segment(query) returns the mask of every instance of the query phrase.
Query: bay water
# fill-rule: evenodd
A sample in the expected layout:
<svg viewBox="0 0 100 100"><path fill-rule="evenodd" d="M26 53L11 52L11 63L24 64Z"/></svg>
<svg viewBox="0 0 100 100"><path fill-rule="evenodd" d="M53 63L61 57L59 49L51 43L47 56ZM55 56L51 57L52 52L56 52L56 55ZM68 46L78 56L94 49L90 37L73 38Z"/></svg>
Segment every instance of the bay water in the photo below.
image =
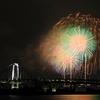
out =
<svg viewBox="0 0 100 100"><path fill-rule="evenodd" d="M90 95L86 94L83 94L79 95L81 94L77 95L79 94L72 95L74 94L70 94L66 95L0 95L0 100L100 100L100 95L99 94L97 95L93 95L91 94L92 95L88 94Z"/></svg>

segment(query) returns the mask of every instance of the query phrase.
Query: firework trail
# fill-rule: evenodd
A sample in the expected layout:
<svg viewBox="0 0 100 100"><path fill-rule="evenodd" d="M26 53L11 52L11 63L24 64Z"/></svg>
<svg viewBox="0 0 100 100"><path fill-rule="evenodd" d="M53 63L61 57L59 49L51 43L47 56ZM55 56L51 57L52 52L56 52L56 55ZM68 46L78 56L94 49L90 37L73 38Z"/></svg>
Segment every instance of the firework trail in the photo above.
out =
<svg viewBox="0 0 100 100"><path fill-rule="evenodd" d="M73 14L69 14L67 17L63 17L60 21L55 24L53 28L47 36L47 37L44 42L40 45L41 55L42 58L51 65L52 65L55 70L59 73L64 74L76 74L79 70L81 73L85 71L85 77L86 79L86 74L96 73L96 69L99 68L100 64L99 61L100 63L100 39L99 41L100 35L100 21L98 18L94 18L89 15L91 14L84 15L80 15L80 13L78 13L74 16L71 15Z"/></svg>

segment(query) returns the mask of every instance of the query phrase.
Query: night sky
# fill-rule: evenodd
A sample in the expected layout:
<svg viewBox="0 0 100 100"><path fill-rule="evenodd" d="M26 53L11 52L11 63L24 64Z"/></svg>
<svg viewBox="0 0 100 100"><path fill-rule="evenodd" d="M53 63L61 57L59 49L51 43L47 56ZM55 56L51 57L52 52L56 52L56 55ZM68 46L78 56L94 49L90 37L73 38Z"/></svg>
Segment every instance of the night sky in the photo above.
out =
<svg viewBox="0 0 100 100"><path fill-rule="evenodd" d="M99 0L98 1L94 0L1 0L0 3L0 68L2 68L11 64L12 63L16 62L19 63L20 66L22 66L33 73L34 75L41 76L53 77L54 76L60 76L56 72L52 70L52 68L41 61L40 56L38 52L38 48L41 43L44 39L44 38L52 28L61 18L71 14L75 15L78 12L80 12L80 14L91 14L91 16L96 18L100 18L100 9ZM100 75L97 73L94 78Z"/></svg>

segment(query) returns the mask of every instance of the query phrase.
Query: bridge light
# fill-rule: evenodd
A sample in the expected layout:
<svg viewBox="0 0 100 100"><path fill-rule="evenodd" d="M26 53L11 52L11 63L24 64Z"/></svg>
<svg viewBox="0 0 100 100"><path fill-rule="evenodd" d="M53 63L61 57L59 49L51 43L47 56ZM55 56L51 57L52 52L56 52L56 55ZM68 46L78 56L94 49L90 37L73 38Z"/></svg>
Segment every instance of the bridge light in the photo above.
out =
<svg viewBox="0 0 100 100"><path fill-rule="evenodd" d="M90 84L87 84L87 86L90 86Z"/></svg>
<svg viewBox="0 0 100 100"><path fill-rule="evenodd" d="M66 80L62 80L60 81L64 81Z"/></svg>
<svg viewBox="0 0 100 100"><path fill-rule="evenodd" d="M52 92L56 92L56 88L52 88Z"/></svg>
<svg viewBox="0 0 100 100"><path fill-rule="evenodd" d="M69 81L72 82L72 80Z"/></svg>
<svg viewBox="0 0 100 100"><path fill-rule="evenodd" d="M81 84L79 85L83 85L85 84Z"/></svg>

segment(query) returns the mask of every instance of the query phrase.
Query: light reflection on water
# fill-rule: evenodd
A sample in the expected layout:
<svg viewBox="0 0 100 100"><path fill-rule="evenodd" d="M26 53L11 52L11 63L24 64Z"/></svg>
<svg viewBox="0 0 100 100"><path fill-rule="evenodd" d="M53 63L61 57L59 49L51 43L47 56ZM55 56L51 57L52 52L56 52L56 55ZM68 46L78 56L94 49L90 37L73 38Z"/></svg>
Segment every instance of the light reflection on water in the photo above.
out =
<svg viewBox="0 0 100 100"><path fill-rule="evenodd" d="M100 95L32 95L34 96L30 95L24 95L26 96L22 95L24 96L18 95L8 95L6 96L0 96L0 100L100 100Z"/></svg>
<svg viewBox="0 0 100 100"><path fill-rule="evenodd" d="M54 100L99 100L94 98L96 96L90 95L62 95L54 98L57 98Z"/></svg>
<svg viewBox="0 0 100 100"><path fill-rule="evenodd" d="M48 95L50 96L45 96L45 98L44 99L42 98L40 99L44 100L100 100L100 95L52 95L54 96L50 95L52 96Z"/></svg>

